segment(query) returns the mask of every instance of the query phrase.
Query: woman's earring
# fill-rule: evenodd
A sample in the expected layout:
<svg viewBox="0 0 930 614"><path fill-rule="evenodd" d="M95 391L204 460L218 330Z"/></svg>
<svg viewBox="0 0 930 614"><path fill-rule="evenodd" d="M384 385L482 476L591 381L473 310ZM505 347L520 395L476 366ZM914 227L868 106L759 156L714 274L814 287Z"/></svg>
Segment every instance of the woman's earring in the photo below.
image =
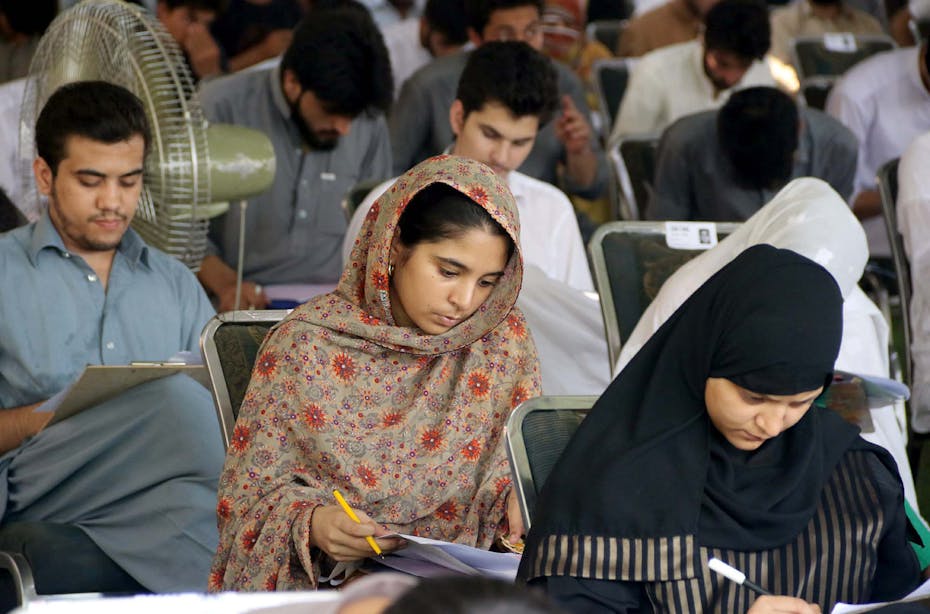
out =
<svg viewBox="0 0 930 614"><path fill-rule="evenodd" d="M393 276L394 270L394 263L389 263L388 272L388 276L391 277Z"/></svg>

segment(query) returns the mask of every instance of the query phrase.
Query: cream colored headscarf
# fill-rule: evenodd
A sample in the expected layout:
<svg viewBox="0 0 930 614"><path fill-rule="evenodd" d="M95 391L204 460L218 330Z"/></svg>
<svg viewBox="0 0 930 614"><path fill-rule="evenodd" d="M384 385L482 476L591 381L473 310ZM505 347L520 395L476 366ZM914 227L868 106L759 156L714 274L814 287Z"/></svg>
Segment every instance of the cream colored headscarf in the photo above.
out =
<svg viewBox="0 0 930 614"><path fill-rule="evenodd" d="M826 182L813 178L800 178L789 183L772 200L716 246L685 264L664 283L659 293L644 313L628 340L624 340L615 373L619 372L668 317L698 288L715 273L750 246L763 243L794 251L818 263L829 271L836 280L845 300L854 291L868 258L868 246L861 226L844 201Z"/></svg>

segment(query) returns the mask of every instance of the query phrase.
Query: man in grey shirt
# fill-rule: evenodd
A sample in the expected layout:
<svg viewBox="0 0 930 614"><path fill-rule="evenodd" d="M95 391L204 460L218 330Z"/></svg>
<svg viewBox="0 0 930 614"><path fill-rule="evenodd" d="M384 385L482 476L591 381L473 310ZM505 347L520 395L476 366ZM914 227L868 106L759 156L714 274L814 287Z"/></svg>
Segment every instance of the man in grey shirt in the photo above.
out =
<svg viewBox="0 0 930 614"><path fill-rule="evenodd" d="M382 114L392 100L392 84L389 60L380 34L368 14L356 7L317 10L299 25L278 69L240 73L208 83L200 93L205 112L209 120L247 126L264 131L274 144L277 171L271 189L250 200L246 215L246 238L241 306L264 307L268 301L259 284L335 284L341 272L340 249L347 222L339 204L346 192L358 182L391 176L391 156L387 126ZM200 281L217 298L220 312L234 308L240 210L236 207L212 222L210 236L215 251L204 259L199 274Z"/></svg>
<svg viewBox="0 0 930 614"><path fill-rule="evenodd" d="M845 199L851 194L856 167L858 145L852 133L836 120L819 111L805 107L800 109L788 95L770 87L753 87L734 93L722 109L687 116L672 124L663 134L657 154L655 189L646 212L646 218L654 220L744 221L767 202L791 179L807 176L817 177L827 182Z"/></svg>
<svg viewBox="0 0 930 614"><path fill-rule="evenodd" d="M593 199L601 195L608 177L604 153L586 118L590 116L580 80L568 67L558 62L553 62L557 72L562 111L560 116L540 130L530 155L518 170L525 174L548 183L559 184L558 171L560 164L565 164L562 185L566 192ZM454 100L459 79L468 58L467 52L436 59L415 73L405 82L390 116L391 141L394 155L394 174L399 175L427 157L440 153L452 142L453 136L448 119L449 108ZM524 42L541 52L543 40L541 22L542 0L466 0L466 10L469 20L469 37L476 46L491 40L515 40Z"/></svg>

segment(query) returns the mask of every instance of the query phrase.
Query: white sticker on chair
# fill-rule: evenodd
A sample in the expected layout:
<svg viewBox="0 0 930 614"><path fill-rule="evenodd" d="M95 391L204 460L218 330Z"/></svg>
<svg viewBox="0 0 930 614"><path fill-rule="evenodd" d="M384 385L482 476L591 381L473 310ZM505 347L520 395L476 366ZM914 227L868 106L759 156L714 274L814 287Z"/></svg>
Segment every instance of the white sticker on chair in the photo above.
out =
<svg viewBox="0 0 930 614"><path fill-rule="evenodd" d="M823 36L823 43L825 48L829 51L841 53L853 53L857 51L857 44L855 36L851 33L847 32L841 32L839 33L825 33Z"/></svg>
<svg viewBox="0 0 930 614"><path fill-rule="evenodd" d="M665 222L665 236L668 247L675 249L699 250L710 249L718 244L716 224L712 222Z"/></svg>

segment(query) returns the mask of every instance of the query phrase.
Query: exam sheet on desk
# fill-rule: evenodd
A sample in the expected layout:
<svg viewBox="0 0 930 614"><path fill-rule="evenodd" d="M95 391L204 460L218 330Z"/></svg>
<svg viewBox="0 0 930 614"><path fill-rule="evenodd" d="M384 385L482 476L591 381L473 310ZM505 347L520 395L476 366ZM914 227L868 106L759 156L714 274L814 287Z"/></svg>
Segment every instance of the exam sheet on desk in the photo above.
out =
<svg viewBox="0 0 930 614"><path fill-rule="evenodd" d="M513 553L492 552L460 544L445 542L417 536L397 534L395 536L404 538L407 542L406 547L383 557L371 557L372 561L399 571L421 577L433 577L455 573L465 575L479 575L514 582L520 560L520 555Z"/></svg>
<svg viewBox="0 0 930 614"><path fill-rule="evenodd" d="M296 614L310 612L317 614L335 613L341 596L337 591L283 592L245 593L142 595L126 597L104 597L97 595L62 596L36 600L23 607L13 610L14 614L122 614L129 612L136 614L162 614L167 611L176 614Z"/></svg>
<svg viewBox="0 0 930 614"><path fill-rule="evenodd" d="M336 283L330 284L286 284L264 285L262 288L268 298L272 300L289 300L302 303L316 296L330 292L335 289Z"/></svg>
<svg viewBox="0 0 930 614"><path fill-rule="evenodd" d="M924 607L929 607L922 600L930 600L930 581L929 579L907 596L896 602L890 602L852 605L841 603L836 604L830 614L856 614L875 610L891 603L898 603L916 601L920 601Z"/></svg>

